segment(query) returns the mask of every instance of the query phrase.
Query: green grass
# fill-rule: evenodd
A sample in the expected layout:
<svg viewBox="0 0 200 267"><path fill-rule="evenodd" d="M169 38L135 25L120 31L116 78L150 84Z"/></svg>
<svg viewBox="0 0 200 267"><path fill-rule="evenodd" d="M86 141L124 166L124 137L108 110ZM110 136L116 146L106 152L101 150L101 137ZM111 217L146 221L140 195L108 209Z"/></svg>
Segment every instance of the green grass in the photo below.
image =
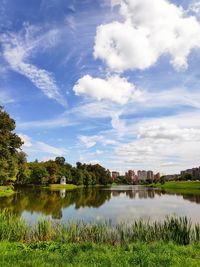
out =
<svg viewBox="0 0 200 267"><path fill-rule="evenodd" d="M171 181L169 182L165 182L164 184L158 183L155 184L155 183L148 185L151 187L156 187L166 189L179 190L183 192L183 191L187 192L196 193L200 194L200 181Z"/></svg>
<svg viewBox="0 0 200 267"><path fill-rule="evenodd" d="M15 193L12 186L0 186L0 197L4 197L9 196Z"/></svg>
<svg viewBox="0 0 200 267"><path fill-rule="evenodd" d="M91 243L81 243L77 244L67 243L64 244L52 242L41 242L29 244L17 243L0 242L0 266L5 267L15 266L24 267L30 266L34 267L51 266L65 267L69 266L84 267L96 266L109 267L137 266L143 267L185 267L200 266L200 246L198 245L181 246L170 242L170 243L157 242L149 244L140 243L130 244L127 246L115 246L104 244L98 245Z"/></svg>

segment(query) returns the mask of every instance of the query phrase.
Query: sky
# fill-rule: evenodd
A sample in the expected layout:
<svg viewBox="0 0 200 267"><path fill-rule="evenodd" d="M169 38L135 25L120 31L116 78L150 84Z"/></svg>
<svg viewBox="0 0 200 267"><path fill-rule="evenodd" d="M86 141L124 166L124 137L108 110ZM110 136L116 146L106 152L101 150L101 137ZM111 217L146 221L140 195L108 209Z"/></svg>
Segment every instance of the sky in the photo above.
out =
<svg viewBox="0 0 200 267"><path fill-rule="evenodd" d="M0 0L0 103L16 122L16 132L24 140L23 150L27 153L29 161L37 159L43 161L63 155L72 166L78 161L89 163L98 163L110 169L123 172L129 169L149 169L167 174L178 173L182 170L200 165L200 1L179 0L173 1L159 0L12 0Z"/></svg>

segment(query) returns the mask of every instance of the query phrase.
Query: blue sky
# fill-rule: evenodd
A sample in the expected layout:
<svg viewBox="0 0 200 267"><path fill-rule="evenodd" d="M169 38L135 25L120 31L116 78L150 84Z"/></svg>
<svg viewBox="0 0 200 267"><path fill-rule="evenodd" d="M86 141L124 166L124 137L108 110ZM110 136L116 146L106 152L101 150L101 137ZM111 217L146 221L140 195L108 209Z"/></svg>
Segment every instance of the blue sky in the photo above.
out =
<svg viewBox="0 0 200 267"><path fill-rule="evenodd" d="M16 121L17 125L16 131L24 141L23 149L27 154L29 160L46 160L60 155L65 156L67 161L74 164L78 161L95 163L97 162L112 170L124 171L128 169L151 169L165 173L174 173L186 168L200 165L200 75L199 71L200 55L200 1L130 0L29 0L0 0L0 102Z"/></svg>

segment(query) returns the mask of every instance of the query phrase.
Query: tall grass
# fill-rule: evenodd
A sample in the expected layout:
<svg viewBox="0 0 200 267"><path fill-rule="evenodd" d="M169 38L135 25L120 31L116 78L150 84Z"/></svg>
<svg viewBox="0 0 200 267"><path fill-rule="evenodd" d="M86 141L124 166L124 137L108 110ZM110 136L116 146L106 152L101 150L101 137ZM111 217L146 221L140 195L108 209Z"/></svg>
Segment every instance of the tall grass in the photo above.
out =
<svg viewBox="0 0 200 267"><path fill-rule="evenodd" d="M26 220L21 219L7 211L0 211L0 241L6 240L9 241L37 242L38 241L54 241L75 243L82 242L92 242L98 244L103 244L124 245L135 242L144 242L148 243L154 241L162 241L167 242L172 241L178 244L183 245L191 244L200 242L200 225L198 224L193 226L190 220L185 217L167 217L164 222L147 222L140 220L135 221L131 224L124 223L113 226L111 222L99 223L88 223L81 221L65 223L60 223L49 220L42 219L34 225L29 225Z"/></svg>

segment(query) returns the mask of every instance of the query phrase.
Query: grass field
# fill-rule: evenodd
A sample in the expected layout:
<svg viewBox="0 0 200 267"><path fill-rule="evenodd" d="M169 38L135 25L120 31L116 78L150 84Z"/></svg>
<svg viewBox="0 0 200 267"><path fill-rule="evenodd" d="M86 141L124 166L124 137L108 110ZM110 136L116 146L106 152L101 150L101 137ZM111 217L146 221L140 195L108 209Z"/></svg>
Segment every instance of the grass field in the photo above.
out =
<svg viewBox="0 0 200 267"><path fill-rule="evenodd" d="M15 193L12 187L13 186L0 186L0 197L1 197L9 196Z"/></svg>
<svg viewBox="0 0 200 267"><path fill-rule="evenodd" d="M156 184L154 183L149 185L150 187L154 187L161 188L169 190L176 190L182 192L180 191L187 193L193 193L200 194L200 181L172 181L168 182L163 183L165 184L157 183Z"/></svg>
<svg viewBox="0 0 200 267"><path fill-rule="evenodd" d="M154 242L149 244L141 243L130 244L126 246L115 246L104 244L99 245L91 243L84 243L74 244L70 243L66 244L47 242L39 242L30 244L16 243L0 242L0 266L5 267L15 266L18 267L25 267L30 266L35 267L52 266L65 267L69 266L84 267L96 266L109 267L137 266L144 267L189 267L200 266L200 245L195 245L182 246L172 243Z"/></svg>

